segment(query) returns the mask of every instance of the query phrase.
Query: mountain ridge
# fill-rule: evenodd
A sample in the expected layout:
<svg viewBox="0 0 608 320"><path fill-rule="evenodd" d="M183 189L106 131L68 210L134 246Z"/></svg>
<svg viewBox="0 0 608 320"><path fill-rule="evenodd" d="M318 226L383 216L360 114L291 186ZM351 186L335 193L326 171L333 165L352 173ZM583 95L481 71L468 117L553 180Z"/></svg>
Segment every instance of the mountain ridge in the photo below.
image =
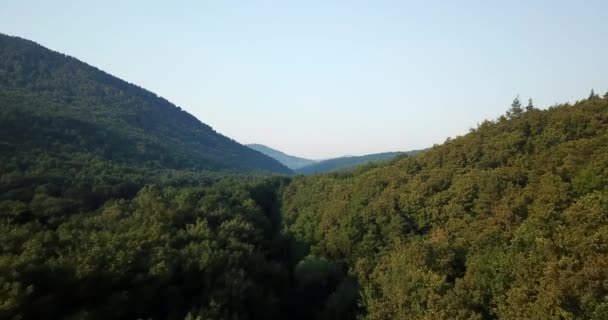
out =
<svg viewBox="0 0 608 320"><path fill-rule="evenodd" d="M298 174L310 175L311 174L332 172L334 171L351 169L356 167L370 163L376 163L390 160L397 157L405 155L415 155L423 150L413 150L411 151L400 151L376 153L359 156L345 156L323 160L300 168L295 170L294 171Z"/></svg>
<svg viewBox="0 0 608 320"><path fill-rule="evenodd" d="M263 171L290 174L290 170L272 158L246 147L214 130L208 125L165 99L141 87L118 78L75 58L49 49L27 39L0 34L0 100L5 107L2 111L2 124L4 136L4 144L20 145L16 132L7 132L8 128L15 127L9 121L29 121L37 130L29 130L30 140L18 149L42 147L46 145L78 150L76 139L90 152L110 160L127 161L134 159L144 160L151 165L173 168L191 168L196 170ZM35 126L42 123L53 124L53 126ZM30 141L36 141L38 145L31 145Z"/></svg>
<svg viewBox="0 0 608 320"><path fill-rule="evenodd" d="M375 163L390 160L399 156L406 155L415 155L427 149L406 151L395 151L376 153L357 156L349 155L331 158L316 160L303 158L287 154L281 151L267 146L263 144L247 144L247 146L263 153L277 160L291 169L296 173L307 175L319 173L325 173L334 171L351 169L363 165L370 163Z"/></svg>
<svg viewBox="0 0 608 320"><path fill-rule="evenodd" d="M262 144L253 143L251 144L246 144L246 146L262 153L268 156L273 158L289 168L293 170L309 165L313 163L317 162L317 160L308 159L287 154L281 151Z"/></svg>

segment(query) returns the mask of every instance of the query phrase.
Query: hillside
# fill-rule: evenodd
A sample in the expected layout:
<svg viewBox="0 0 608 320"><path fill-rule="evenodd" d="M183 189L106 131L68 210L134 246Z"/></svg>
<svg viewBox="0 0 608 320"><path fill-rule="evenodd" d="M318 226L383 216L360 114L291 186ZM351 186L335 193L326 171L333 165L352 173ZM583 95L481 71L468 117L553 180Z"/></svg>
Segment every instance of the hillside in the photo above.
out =
<svg viewBox="0 0 608 320"><path fill-rule="evenodd" d="M359 156L349 156L330 159L317 162L300 168L295 170L295 173L307 175L318 173L323 173L346 169L350 169L357 166L369 163L374 163L389 160L401 155L413 155L418 153L421 151L411 151L407 152L389 152Z"/></svg>
<svg viewBox="0 0 608 320"><path fill-rule="evenodd" d="M27 159L32 163L40 164L40 159L55 159L61 164L67 159L94 159L140 167L242 172L264 171L288 174L290 170L273 159L240 144L216 132L210 127L166 100L153 93L121 80L71 57L49 50L30 41L0 34L0 142L3 151L0 160L4 165Z"/></svg>
<svg viewBox="0 0 608 320"><path fill-rule="evenodd" d="M588 99L540 110L531 106L523 110L517 99L503 117L482 123L468 133L410 157L401 157L330 173L292 177L251 174L260 171L290 172L277 162L224 137L159 97L72 59L20 39L1 36L0 45L0 319L370 319L608 319L608 96L590 95Z"/></svg>
<svg viewBox="0 0 608 320"><path fill-rule="evenodd" d="M5 319L285 319L602 319L608 318L608 98L592 98L543 110L514 110L494 121L486 121L466 135L445 142L414 157L404 157L332 173L293 177L214 176L187 169L175 170L132 167L95 156L31 158L14 146L0 145L3 154L12 154L11 163L1 162L0 223L0 318Z"/></svg>
<svg viewBox="0 0 608 320"><path fill-rule="evenodd" d="M247 146L268 156L278 161L287 167L293 170L298 169L316 162L315 160L312 160L289 155L277 150L261 144L247 144Z"/></svg>
<svg viewBox="0 0 608 320"><path fill-rule="evenodd" d="M283 194L283 222L303 256L307 255L329 270L336 267L359 283L357 288L335 283L333 296L352 298L340 299L339 310L357 310L357 302L363 306L364 319L608 319L608 93L603 99L596 95L572 105L566 104L541 111L533 108L523 111L517 102L507 114L494 121L486 121L465 136L450 140L419 155L348 172L294 178ZM337 307L329 297L328 304Z"/></svg>

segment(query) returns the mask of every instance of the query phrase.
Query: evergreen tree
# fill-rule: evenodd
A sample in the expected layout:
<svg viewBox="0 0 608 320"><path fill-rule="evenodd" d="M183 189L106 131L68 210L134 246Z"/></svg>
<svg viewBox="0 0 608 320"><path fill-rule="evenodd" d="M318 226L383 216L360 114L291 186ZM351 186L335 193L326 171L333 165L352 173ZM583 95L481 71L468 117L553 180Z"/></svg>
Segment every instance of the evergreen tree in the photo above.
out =
<svg viewBox="0 0 608 320"><path fill-rule="evenodd" d="M511 105L511 107L507 112L507 117L512 118L520 116L523 112L522 106L521 103L519 99L519 94L513 101Z"/></svg>
<svg viewBox="0 0 608 320"><path fill-rule="evenodd" d="M599 98L599 95L595 93L593 89L592 88L588 99L595 99Z"/></svg>
<svg viewBox="0 0 608 320"><path fill-rule="evenodd" d="M603 98L606 100L608 100L608 91L604 94Z"/></svg>
<svg viewBox="0 0 608 320"><path fill-rule="evenodd" d="M529 98L528 103L528 105L526 107L526 111L530 111L534 110L534 107L532 98Z"/></svg>

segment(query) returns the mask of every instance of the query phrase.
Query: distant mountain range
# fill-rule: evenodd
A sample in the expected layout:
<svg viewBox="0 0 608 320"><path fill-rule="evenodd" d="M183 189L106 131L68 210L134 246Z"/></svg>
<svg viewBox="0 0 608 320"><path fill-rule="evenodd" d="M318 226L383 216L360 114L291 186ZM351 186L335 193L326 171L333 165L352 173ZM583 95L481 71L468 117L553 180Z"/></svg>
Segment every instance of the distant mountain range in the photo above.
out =
<svg viewBox="0 0 608 320"><path fill-rule="evenodd" d="M389 152L365 155L361 156L348 156L330 159L317 162L298 169L293 171L299 174L310 175L310 174L321 173L350 169L354 167L372 162L380 162L389 160L401 155L413 155L420 152L420 150L414 150L416 151L400 152Z"/></svg>
<svg viewBox="0 0 608 320"><path fill-rule="evenodd" d="M110 161L140 167L144 166L162 168L216 171L251 172L261 171L288 174L293 172L274 159L244 146L231 139L220 134L185 111L153 93L115 77L76 59L45 48L31 41L0 34L0 136L0 144L4 152L0 156L0 163L9 164L19 159L28 159L33 163L40 164L56 159L73 159L77 156L98 161Z"/></svg>
<svg viewBox="0 0 608 320"><path fill-rule="evenodd" d="M273 158L289 168L293 170L298 169L315 163L318 161L290 155L280 151L261 144L247 144L247 146L253 149Z"/></svg>
<svg viewBox="0 0 608 320"><path fill-rule="evenodd" d="M277 160L289 168L293 170L298 174L310 175L310 174L330 172L347 169L372 162L379 162L389 160L401 155L415 155L423 150L416 150L404 152L388 152L358 156L347 156L322 160L314 160L293 156L261 144L248 144L249 147L265 154Z"/></svg>

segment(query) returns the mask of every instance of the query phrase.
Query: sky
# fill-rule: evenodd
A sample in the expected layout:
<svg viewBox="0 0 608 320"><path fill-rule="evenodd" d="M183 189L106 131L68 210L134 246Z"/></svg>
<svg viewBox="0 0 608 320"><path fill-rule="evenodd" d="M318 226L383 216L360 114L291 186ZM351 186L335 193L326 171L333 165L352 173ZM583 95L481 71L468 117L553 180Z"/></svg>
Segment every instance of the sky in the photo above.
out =
<svg viewBox="0 0 608 320"><path fill-rule="evenodd" d="M49 48L75 57L118 77L154 92L186 110L217 131L242 143L261 143L293 155L317 159L338 156L425 148L463 134L485 119L494 119L504 113L518 94L524 102L531 97L537 107L545 108L558 103L586 98L592 88L602 94L608 90L608 1L432 1L342 1L318 0L296 1L63 1L0 0L0 33L27 38Z"/></svg>

